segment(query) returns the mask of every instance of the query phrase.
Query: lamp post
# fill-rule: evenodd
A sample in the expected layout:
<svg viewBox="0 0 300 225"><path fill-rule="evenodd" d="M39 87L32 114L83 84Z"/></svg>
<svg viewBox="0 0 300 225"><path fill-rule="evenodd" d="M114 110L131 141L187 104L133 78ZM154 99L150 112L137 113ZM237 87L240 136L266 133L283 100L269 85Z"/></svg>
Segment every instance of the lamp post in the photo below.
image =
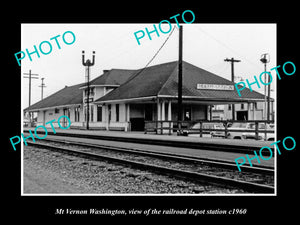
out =
<svg viewBox="0 0 300 225"><path fill-rule="evenodd" d="M266 88L267 88L265 84L264 89L264 106L265 111L264 114L264 118L265 120L269 120L270 108L270 103L269 105L270 99L270 85L268 85L268 94L266 93L267 92ZM260 61L264 64L265 77L264 82L267 83L266 80L266 73L267 67L266 69L267 63L271 62L270 61L270 57L268 53L264 53L266 54L262 54L261 57ZM270 83L270 76L268 76L268 83ZM266 96L268 95L268 97Z"/></svg>
<svg viewBox="0 0 300 225"><path fill-rule="evenodd" d="M85 66L87 70L87 96L86 100L87 98L86 104L87 102L86 122L86 129L89 130L89 98L90 92L89 81L90 77L89 70L90 72L90 67L94 65L95 59L95 51L93 51L93 58L92 63L89 59L85 61L84 51L82 51L82 62L83 66Z"/></svg>

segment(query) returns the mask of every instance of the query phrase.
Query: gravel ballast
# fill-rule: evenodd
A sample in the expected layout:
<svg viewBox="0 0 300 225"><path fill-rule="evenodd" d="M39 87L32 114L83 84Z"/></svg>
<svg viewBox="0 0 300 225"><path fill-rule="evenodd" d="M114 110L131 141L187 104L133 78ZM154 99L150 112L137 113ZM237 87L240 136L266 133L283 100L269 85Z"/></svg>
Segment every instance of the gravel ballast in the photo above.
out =
<svg viewBox="0 0 300 225"><path fill-rule="evenodd" d="M184 181L157 174L103 161L99 161L81 158L47 150L29 146L24 146L23 171L23 193L26 194L214 194L221 193L228 194L241 193L240 190L222 188L198 184L192 182Z"/></svg>

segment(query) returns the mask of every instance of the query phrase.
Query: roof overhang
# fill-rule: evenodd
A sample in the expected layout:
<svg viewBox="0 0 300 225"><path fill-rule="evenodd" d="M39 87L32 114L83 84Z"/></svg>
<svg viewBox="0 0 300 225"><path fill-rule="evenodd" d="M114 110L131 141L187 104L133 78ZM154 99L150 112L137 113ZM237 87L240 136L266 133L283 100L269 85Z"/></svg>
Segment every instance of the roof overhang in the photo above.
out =
<svg viewBox="0 0 300 225"><path fill-rule="evenodd" d="M111 100L97 101L92 102L94 103L102 104L113 103L119 103L130 102L134 102L147 101L156 100L157 96L150 96L146 97L140 97L136 98L124 99Z"/></svg>
<svg viewBox="0 0 300 225"><path fill-rule="evenodd" d="M90 84L89 87L118 87L121 85L110 85L106 84L104 85L98 85ZM87 85L83 85L85 86L82 86L78 89L83 89L87 88Z"/></svg>
<svg viewBox="0 0 300 225"><path fill-rule="evenodd" d="M213 105L222 104L230 104L243 103L262 102L264 101L264 99L246 98L215 98L209 97L191 96L182 96L182 100L196 103ZM177 96L165 95L159 95L158 97L160 98L177 99ZM269 99L272 101L274 101L274 99Z"/></svg>
<svg viewBox="0 0 300 225"><path fill-rule="evenodd" d="M51 109L60 108L64 108L76 106L83 105L80 103L76 103L78 104L74 104L62 105L54 106L42 108L31 109L27 110L29 109L24 109L24 112L35 112L47 110Z"/></svg>
<svg viewBox="0 0 300 225"><path fill-rule="evenodd" d="M219 105L224 104L247 103L258 102L263 102L264 100L265 99L245 98L230 98L226 99L222 98L213 98L194 96L182 96L183 100L186 102L198 104L216 105L219 104ZM162 99L177 100L177 96L167 95L159 95L157 96L140 97L136 98L122 99L98 101L94 101L93 103L100 104L121 103L128 102L139 102L144 101L142 102L155 101L157 98ZM275 100L273 99L269 99L273 102Z"/></svg>

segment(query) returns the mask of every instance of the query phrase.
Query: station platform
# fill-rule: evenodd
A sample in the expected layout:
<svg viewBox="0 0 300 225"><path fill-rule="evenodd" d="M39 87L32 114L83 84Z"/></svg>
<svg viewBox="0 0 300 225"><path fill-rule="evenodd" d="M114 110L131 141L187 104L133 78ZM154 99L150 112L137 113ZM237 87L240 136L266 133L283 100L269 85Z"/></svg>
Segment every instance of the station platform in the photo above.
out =
<svg viewBox="0 0 300 225"><path fill-rule="evenodd" d="M65 129L55 128L56 134L58 135L78 137L88 137L93 139L97 139L97 138L106 140L125 141L135 142L142 143L162 144L168 145L168 143L173 143L177 147L189 147L194 148L198 146L204 147L206 145L220 146L238 148L238 147L243 148L258 150L262 147L269 146L273 149L273 146L269 145L273 142L271 141L243 140L233 139L214 138L208 137L198 137L178 136L175 134L171 135L163 134L164 135L156 134L144 134L144 132L135 132L113 131L94 130L72 129ZM24 133L29 130L34 131L35 127L23 127ZM48 134L53 134L53 130L51 128L47 128ZM44 133L44 129L39 129L36 133Z"/></svg>
<svg viewBox="0 0 300 225"><path fill-rule="evenodd" d="M201 158L216 159L223 161L234 162L234 159L243 156L246 154L253 154L253 150L259 151L260 148L264 146L270 146L271 142L251 140L241 140L225 139L205 137L191 137L172 135L145 134L141 132L103 131L95 130L83 130L71 129L63 130L55 127L56 134L53 134L53 131L50 127L47 131L50 138L97 144L129 148L141 148L145 150L170 153L181 155L189 155ZM274 168L274 160L263 161L263 163L259 164L253 159L253 164L267 167ZM22 132L26 135L29 130L34 131L35 127L25 127ZM36 131L39 133L44 133L43 128Z"/></svg>

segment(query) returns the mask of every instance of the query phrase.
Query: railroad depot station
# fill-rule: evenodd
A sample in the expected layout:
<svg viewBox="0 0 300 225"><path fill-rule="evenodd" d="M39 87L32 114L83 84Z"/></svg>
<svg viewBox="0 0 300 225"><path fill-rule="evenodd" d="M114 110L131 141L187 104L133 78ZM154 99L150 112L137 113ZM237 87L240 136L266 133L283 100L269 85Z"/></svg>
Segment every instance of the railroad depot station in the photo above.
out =
<svg viewBox="0 0 300 225"><path fill-rule="evenodd" d="M87 112L89 111L89 129L133 131L144 131L145 121L177 121L177 115L178 83L178 62L175 61L152 66L138 70L116 69L104 70L102 74L89 82L89 100L88 97L88 87L87 82L70 86L66 86L62 89L25 109L25 113L37 112L37 126L42 125L49 127L48 121L57 120L60 116L65 115L69 117L71 121L71 128L85 129L87 120ZM182 86L182 121L211 120L215 119L218 107L222 105L223 115L216 119L232 119L231 114L231 104L235 104L235 119L242 120L261 120L263 114L262 110L265 98L264 95L246 88L242 92L241 98L235 89L233 82L210 72L183 61L182 66L183 81ZM274 118L273 105L273 99L270 99L271 104L270 111L271 118ZM58 127L57 122L52 125ZM87 105L89 105L89 110L87 110Z"/></svg>

